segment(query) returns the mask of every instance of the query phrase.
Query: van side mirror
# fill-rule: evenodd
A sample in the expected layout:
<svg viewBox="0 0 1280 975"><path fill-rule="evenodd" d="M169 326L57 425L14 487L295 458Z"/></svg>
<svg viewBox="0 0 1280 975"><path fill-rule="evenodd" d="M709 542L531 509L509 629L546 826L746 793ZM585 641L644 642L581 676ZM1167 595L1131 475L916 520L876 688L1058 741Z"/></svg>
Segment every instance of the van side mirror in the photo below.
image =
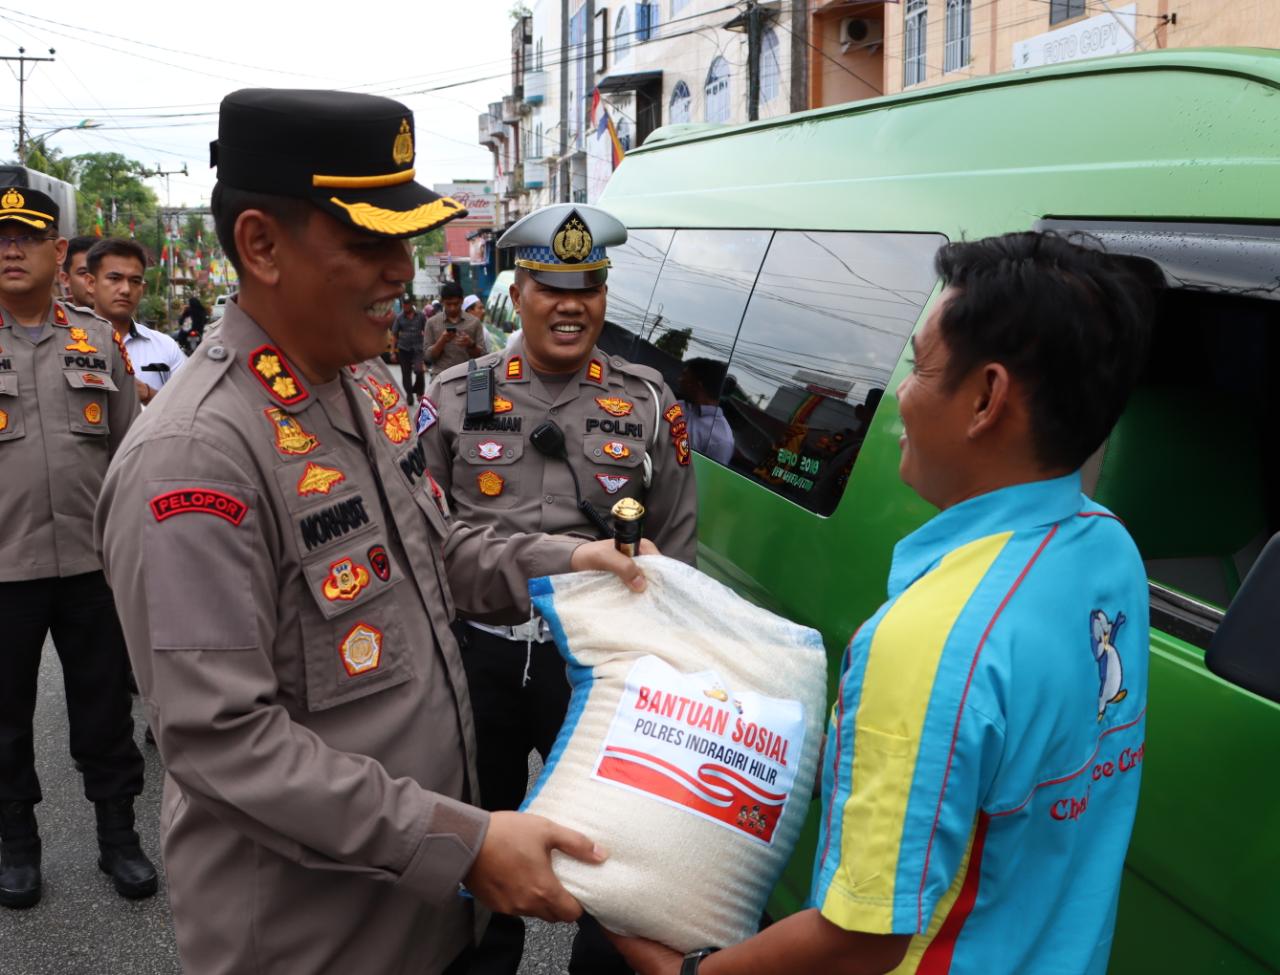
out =
<svg viewBox="0 0 1280 975"><path fill-rule="evenodd" d="M1280 630L1280 533L1271 538L1254 564L1213 636L1206 654L1206 663L1210 671L1228 681L1275 702L1280 702L1280 644L1276 641Z"/></svg>

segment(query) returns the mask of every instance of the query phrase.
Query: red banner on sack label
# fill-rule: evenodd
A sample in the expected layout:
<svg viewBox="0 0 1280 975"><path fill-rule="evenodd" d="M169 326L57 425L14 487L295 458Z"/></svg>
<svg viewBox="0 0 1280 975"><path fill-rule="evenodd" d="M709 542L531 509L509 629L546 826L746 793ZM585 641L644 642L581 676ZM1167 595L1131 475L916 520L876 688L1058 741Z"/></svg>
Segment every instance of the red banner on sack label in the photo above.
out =
<svg viewBox="0 0 1280 975"><path fill-rule="evenodd" d="M686 675L655 657L645 655L633 666L592 776L648 796L770 845L794 785L805 736L803 706L797 701L732 690L713 670Z"/></svg>
<svg viewBox="0 0 1280 975"><path fill-rule="evenodd" d="M237 526L241 524L248 510L247 504L225 493L209 489L181 489L162 494L150 500L149 505L157 521L162 521L177 514L204 513L219 517Z"/></svg>

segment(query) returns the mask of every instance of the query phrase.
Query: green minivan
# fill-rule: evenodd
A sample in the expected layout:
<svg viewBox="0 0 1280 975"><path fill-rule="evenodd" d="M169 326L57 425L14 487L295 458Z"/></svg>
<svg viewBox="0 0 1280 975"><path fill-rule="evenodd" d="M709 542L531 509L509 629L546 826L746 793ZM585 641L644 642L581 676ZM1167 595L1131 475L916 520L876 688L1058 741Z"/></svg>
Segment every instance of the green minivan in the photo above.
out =
<svg viewBox="0 0 1280 975"><path fill-rule="evenodd" d="M944 241L1036 228L1088 232L1111 250L1151 258L1166 274L1156 340L1142 386L1108 442L1084 468L1086 491L1124 517L1150 569L1152 636L1148 738L1141 804L1125 875L1111 973L1218 972L1241 975L1280 971L1280 785L1265 770L1280 750L1280 694L1244 690L1209 671L1205 655L1247 573L1280 525L1280 454L1271 438L1280 415L1280 51L1182 50L1109 58L976 80L732 127L681 125L658 130L615 172L600 202L630 227L629 243L612 251L604 350L657 367L685 401L718 409L719 438L697 443L701 567L756 601L823 632L833 673L853 629L883 601L892 546L933 513L897 478L899 421L894 391L906 370L903 351L938 289L932 256ZM802 842L770 905L775 916L801 908L807 893L816 827L816 802Z"/></svg>

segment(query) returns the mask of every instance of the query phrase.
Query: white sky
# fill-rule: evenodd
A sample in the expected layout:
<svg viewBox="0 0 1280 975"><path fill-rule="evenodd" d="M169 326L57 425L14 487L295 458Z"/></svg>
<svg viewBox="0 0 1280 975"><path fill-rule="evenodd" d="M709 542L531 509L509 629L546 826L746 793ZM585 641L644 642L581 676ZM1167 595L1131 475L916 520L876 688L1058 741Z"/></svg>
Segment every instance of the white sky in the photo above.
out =
<svg viewBox="0 0 1280 975"><path fill-rule="evenodd" d="M216 137L217 106L224 94L241 87L347 88L387 95L406 103L415 114L418 181L425 184L491 176L491 153L477 143L477 115L510 89L511 0L470 0L466 2L369 0L353 4L234 0L206 3L125 0L121 3L0 0L0 54L46 56L55 47L55 62L27 66L26 104L28 132L35 135L88 118L102 128L53 134L48 143L68 156L91 151L117 151L152 168L181 169L185 162L190 175L170 178L173 205L206 204L215 177L208 165L208 142ZM5 128L0 158L16 160L18 93L15 62L6 63L15 73L0 68L0 125ZM165 204L164 179L147 181ZM422 90L467 82L432 94Z"/></svg>

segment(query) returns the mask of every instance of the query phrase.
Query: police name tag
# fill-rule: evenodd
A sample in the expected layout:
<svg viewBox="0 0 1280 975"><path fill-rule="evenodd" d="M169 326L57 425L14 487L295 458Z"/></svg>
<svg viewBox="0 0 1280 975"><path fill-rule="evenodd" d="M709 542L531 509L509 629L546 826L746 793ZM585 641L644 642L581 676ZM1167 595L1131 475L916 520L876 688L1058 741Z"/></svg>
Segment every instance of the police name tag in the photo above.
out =
<svg viewBox="0 0 1280 975"><path fill-rule="evenodd" d="M768 846L791 795L806 733L802 704L795 700L768 697L754 692L735 692L713 670L684 674L654 656L642 656L632 667L592 777L674 805Z"/></svg>

